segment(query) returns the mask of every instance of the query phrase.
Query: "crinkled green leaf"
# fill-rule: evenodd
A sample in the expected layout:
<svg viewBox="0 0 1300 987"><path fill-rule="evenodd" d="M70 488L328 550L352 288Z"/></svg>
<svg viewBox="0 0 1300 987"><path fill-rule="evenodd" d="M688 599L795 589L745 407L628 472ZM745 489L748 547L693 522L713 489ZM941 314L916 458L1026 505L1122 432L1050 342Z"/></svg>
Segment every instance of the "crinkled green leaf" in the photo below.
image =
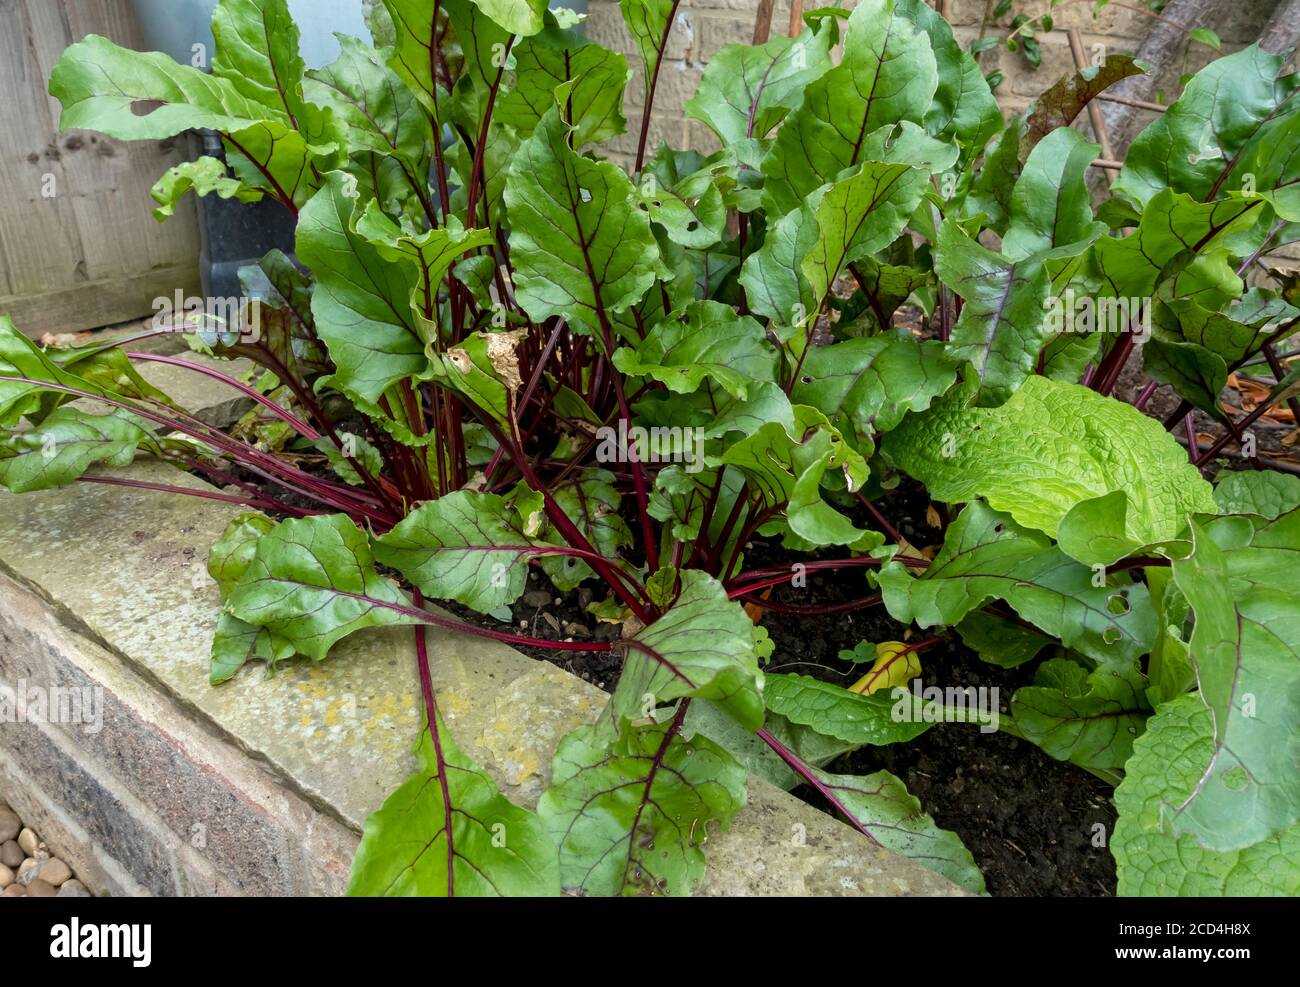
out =
<svg viewBox="0 0 1300 987"><path fill-rule="evenodd" d="M1149 722L1146 733L1136 741L1134 754L1127 766L1125 779L1114 791L1119 815L1110 845L1117 864L1118 894L1125 896L1300 896L1300 825L1293 825L1279 833L1236 850L1218 851L1203 848L1192 835L1173 836L1169 831L1170 821L1181 805L1194 794L1214 750L1213 715L1196 695L1187 695L1163 705Z"/></svg>
<svg viewBox="0 0 1300 987"><path fill-rule="evenodd" d="M1276 518L1300 506L1300 477L1269 470L1220 473L1214 491L1214 498L1221 514L1257 514L1267 518Z"/></svg>
<svg viewBox="0 0 1300 987"><path fill-rule="evenodd" d="M1075 504L1121 490L1127 495L1126 532L1136 544L1150 544L1180 535L1189 513L1214 510L1211 488L1188 462L1185 451L1154 421L1130 406L1080 386L1031 376L1007 403L996 409L962 406L963 394L956 390L923 413L911 415L884 439L884 448L901 468L925 484L933 498L954 504L984 497L992 507L1009 512L1020 524L1055 535L1060 522Z"/></svg>

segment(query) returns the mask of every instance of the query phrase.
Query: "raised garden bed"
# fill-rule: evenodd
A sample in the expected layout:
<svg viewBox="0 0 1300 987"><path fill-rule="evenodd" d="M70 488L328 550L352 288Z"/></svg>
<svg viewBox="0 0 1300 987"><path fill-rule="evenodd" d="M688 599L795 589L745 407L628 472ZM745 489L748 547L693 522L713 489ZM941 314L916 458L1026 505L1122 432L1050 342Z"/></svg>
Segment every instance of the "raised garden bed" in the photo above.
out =
<svg viewBox="0 0 1300 987"><path fill-rule="evenodd" d="M335 65L307 72L284 0L221 0L210 75L91 37L68 49L50 77L66 125L137 140L211 128L226 151L170 170L153 189L161 218L188 192L279 204L296 222L295 258L273 251L245 275L246 297L175 306L203 360L104 344L36 346L0 318L0 484L23 495L0 524L13 670L54 687L65 677L104 689L105 735L90 745L64 720L5 733L17 790L32 790L25 766L45 764L49 816L75 795L96 806L81 845L115 847L104 878L153 893L339 891L359 895L661 895L771 893L1300 894L1300 645L1292 559L1300 544L1300 480L1279 470L1290 437L1259 447L1254 430L1300 410L1285 344L1300 324L1293 278L1259 265L1271 248L1300 238L1297 80L1257 45L1212 63L1131 147L1106 196L1094 203L1086 178L1100 151L1069 125L1104 88L1143 69L1122 54L1063 79L1011 122L942 16L920 0L860 0L853 11L808 10L799 36L722 49L710 62L688 111L719 138L714 155L649 146L650 115L676 3L625 2L645 86L640 130L621 116L629 65L532 0L387 1L369 6L374 45L345 39ZM187 407L157 376L165 370L222 387L224 402ZM601 152L624 129L639 135L630 173ZM1219 423L1202 443L1196 412ZM1223 470L1230 448L1251 470Z"/></svg>

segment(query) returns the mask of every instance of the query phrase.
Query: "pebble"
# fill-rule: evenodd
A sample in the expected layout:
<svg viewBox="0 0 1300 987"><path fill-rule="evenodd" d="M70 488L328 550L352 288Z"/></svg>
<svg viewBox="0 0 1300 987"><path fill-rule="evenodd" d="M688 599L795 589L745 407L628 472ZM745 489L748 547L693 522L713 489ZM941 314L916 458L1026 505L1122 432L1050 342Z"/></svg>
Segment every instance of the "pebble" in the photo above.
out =
<svg viewBox="0 0 1300 987"><path fill-rule="evenodd" d="M39 879L48 883L53 886L58 887L71 878L71 870L67 864L57 858L52 858L41 865L39 872Z"/></svg>
<svg viewBox="0 0 1300 987"><path fill-rule="evenodd" d="M32 858L27 858L18 869L17 874L18 883L26 886L39 875L40 864Z"/></svg>
<svg viewBox="0 0 1300 987"><path fill-rule="evenodd" d="M18 834L21 828L21 822L18 816L7 808L0 811L0 843L13 840Z"/></svg>
<svg viewBox="0 0 1300 987"><path fill-rule="evenodd" d="M546 590L530 590L523 595L523 602L528 606L538 608L548 607L551 603L552 597L551 593Z"/></svg>
<svg viewBox="0 0 1300 987"><path fill-rule="evenodd" d="M0 864L0 889L7 888L15 882L16 876L13 870L7 866Z"/></svg>
<svg viewBox="0 0 1300 987"><path fill-rule="evenodd" d="M14 883L0 892L0 896L10 897L27 896L27 889L20 884Z"/></svg>
<svg viewBox="0 0 1300 987"><path fill-rule="evenodd" d="M11 839L0 845L0 863L11 868L19 867L25 855L15 840Z"/></svg>
<svg viewBox="0 0 1300 987"><path fill-rule="evenodd" d="M39 838L35 832L29 828L23 828L17 836L17 840L18 844L28 857L34 857L40 843Z"/></svg>
<svg viewBox="0 0 1300 987"><path fill-rule="evenodd" d="M27 892L28 896L37 897L53 897L57 896L57 889L52 885L38 878L30 882L27 886Z"/></svg>
<svg viewBox="0 0 1300 987"><path fill-rule="evenodd" d="M89 890L76 879L70 879L63 884L59 889L57 897L91 897Z"/></svg>

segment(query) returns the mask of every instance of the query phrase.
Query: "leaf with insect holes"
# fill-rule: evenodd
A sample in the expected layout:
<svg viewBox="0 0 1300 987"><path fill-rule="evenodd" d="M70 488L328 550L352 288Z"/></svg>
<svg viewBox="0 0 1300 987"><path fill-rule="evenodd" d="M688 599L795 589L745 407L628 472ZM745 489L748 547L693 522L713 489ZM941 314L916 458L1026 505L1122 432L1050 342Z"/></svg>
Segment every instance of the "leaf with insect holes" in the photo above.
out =
<svg viewBox="0 0 1300 987"><path fill-rule="evenodd" d="M803 102L787 117L761 166L765 179L762 201L770 216L781 216L802 205L808 195L849 168L872 157L863 154L864 137L886 125L907 121L919 125L930 111L938 80L935 56L923 32L897 8L896 0L862 0L849 16L842 61L805 87Z"/></svg>
<svg viewBox="0 0 1300 987"><path fill-rule="evenodd" d="M875 843L951 880L968 891L977 894L985 893L984 879L970 852L956 833L939 828L899 778L887 771L880 771L864 776L844 775L815 770L814 774Z"/></svg>
<svg viewBox="0 0 1300 987"><path fill-rule="evenodd" d="M763 676L757 663L772 653L766 630L755 625L739 602L730 600L722 585L703 571L679 570L680 590L671 606L656 620L616 645L626 656L623 671L610 702L608 714L616 731L624 721L641 719L657 705L682 698L703 698L713 701L744 726L753 731L763 724Z"/></svg>
<svg viewBox="0 0 1300 987"><path fill-rule="evenodd" d="M775 126L802 101L805 88L831 67L829 49L838 37L834 19L828 18L815 28L807 28L797 37L776 36L761 45L727 44L708 60L695 93L685 104L687 117L706 123L724 143L767 137Z"/></svg>
<svg viewBox="0 0 1300 987"><path fill-rule="evenodd" d="M559 315L592 331L601 331L615 313L622 312L638 302L658 276L666 275L647 215L633 204L634 191L625 173L615 165L582 157L568 146L569 127L556 106L542 117L531 137L521 145L505 185L517 301L536 322Z"/></svg>
<svg viewBox="0 0 1300 987"><path fill-rule="evenodd" d="M517 508L517 503L499 495L460 490L420 505L393 529L374 541L375 558L382 564L397 570L430 598L456 600L485 614L515 601L524 592L527 576L527 562L547 545L539 536L542 523L541 509L524 517Z"/></svg>
<svg viewBox="0 0 1300 987"><path fill-rule="evenodd" d="M323 515L283 521L256 540L252 559L226 597L226 611L246 622L269 629L290 643L298 652L318 661L323 660L335 642L365 628L419 623L419 619L406 612L412 606L403 592L376 571L367 536L344 515Z"/></svg>
<svg viewBox="0 0 1300 987"><path fill-rule="evenodd" d="M955 624L992 599L1005 600L1020 617L1098 662L1132 661L1149 650L1155 633L1153 615L1145 585L1133 582L1125 572L1110 574L1102 586L1094 586L1094 571L1067 556L1041 533L1022 528L1009 517L976 500L968 504L946 531L943 547L921 577L913 577L895 560L882 567L878 579L886 606L893 618L925 627Z"/></svg>
<svg viewBox="0 0 1300 987"><path fill-rule="evenodd" d="M1300 888L1300 824L1294 824L1276 834L1234 850L1218 851L1201 846L1194 835L1175 835L1168 830L1172 814L1196 792L1214 749L1213 715L1196 695L1185 695L1161 706L1150 720L1145 734L1137 740L1122 783L1114 790L1118 818L1109 844L1117 865L1119 896L1299 896Z"/></svg>
<svg viewBox="0 0 1300 987"><path fill-rule="evenodd" d="M1165 818L1169 833L1193 836L1203 848L1236 851L1293 827L1300 818L1300 775L1295 768L1300 755L1300 596L1294 580L1295 555L1300 544L1300 511L1300 507L1271 520L1252 514L1193 520L1194 551L1188 558L1173 561L1173 580L1196 616L1188 648L1202 699L1212 714L1212 744L1198 784L1185 800L1169 809Z"/></svg>
<svg viewBox="0 0 1300 987"><path fill-rule="evenodd" d="M289 124L283 105L276 106L248 95L228 77L209 74L191 66L183 66L161 53L141 53L122 48L105 38L93 34L66 49L50 76L50 93L61 102L60 128L92 129L121 140L161 140L194 128L206 128L229 133L266 121ZM152 107L142 115L136 110Z"/></svg>
<svg viewBox="0 0 1300 987"><path fill-rule="evenodd" d="M1186 453L1158 423L1126 404L1076 385L1033 376L999 409L963 406L963 392L955 389L925 412L909 416L884 439L883 447L899 467L925 485L934 499L955 504L984 497L994 509L1008 511L1018 523L1055 536L1062 519L1080 502L1123 491L1127 508L1122 530L1134 544L1148 545L1179 536L1191 512L1214 510L1211 488L1187 460Z"/></svg>
<svg viewBox="0 0 1300 987"><path fill-rule="evenodd" d="M636 347L622 347L614 352L614 366L630 376L646 376L662 382L673 392L685 394L695 392L707 378L735 397L746 398L748 386L754 382L775 382L778 354L766 337L763 327L752 317L738 315L732 307L715 301L694 301L674 318L658 323Z"/></svg>
<svg viewBox="0 0 1300 987"><path fill-rule="evenodd" d="M1033 685L1015 690L1011 702L1011 713L1021 734L1058 760L1066 760L1086 768L1115 770L1122 768L1132 754L1133 741L1141 734L1151 710L1144 696L1146 680L1136 665L1104 664L1091 671L1069 659L1051 659L1037 668Z"/></svg>
<svg viewBox="0 0 1300 987"><path fill-rule="evenodd" d="M236 198L239 202L252 202L263 198L263 190L246 186L237 179L230 176L225 162L217 158L203 156L194 160L175 165L162 175L151 189L150 194L158 205L154 210L154 219L163 220L173 215L176 204L191 189L199 196L215 194L224 199Z"/></svg>
<svg viewBox="0 0 1300 987"><path fill-rule="evenodd" d="M723 748L699 734L686 740L668 723L645 726L626 725L611 746L603 742L597 727L584 726L563 738L552 762L552 786L541 797L537 811L559 849L560 884L571 894L688 896L705 874L704 840L727 826L745 802L746 772Z"/></svg>
<svg viewBox="0 0 1300 987"><path fill-rule="evenodd" d="M487 773L460 750L440 716L433 728L422 728L417 749L417 768L366 820L360 846L353 860L347 895L354 896L483 897L531 897L556 895L560 892L555 845L537 815L514 805L503 796Z"/></svg>
<svg viewBox="0 0 1300 987"><path fill-rule="evenodd" d="M107 414L93 414L71 407L61 407L33 429L0 434L0 485L15 493L55 488L74 482L94 465L123 467L131 464L140 445L153 445L152 435L147 423L130 412L114 408Z"/></svg>

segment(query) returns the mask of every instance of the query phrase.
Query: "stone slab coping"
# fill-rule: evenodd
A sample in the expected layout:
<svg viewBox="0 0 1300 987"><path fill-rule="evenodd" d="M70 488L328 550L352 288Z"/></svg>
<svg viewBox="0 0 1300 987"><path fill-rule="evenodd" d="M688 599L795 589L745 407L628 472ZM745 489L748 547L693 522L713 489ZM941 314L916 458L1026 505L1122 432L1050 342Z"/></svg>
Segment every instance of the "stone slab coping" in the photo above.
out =
<svg viewBox="0 0 1300 987"><path fill-rule="evenodd" d="M153 686L183 719L235 746L313 807L359 835L363 822L414 767L412 750L421 722L420 692L410 628L366 630L340 643L322 664L296 659L268 679L260 662L244 668L234 680L215 688L208 683L208 654L220 603L216 586L206 574L207 551L239 507L171 494L96 484L77 484L64 489L17 496L0 493L0 570L43 599L55 618L98 644ZM485 638L429 627L431 671L443 714L461 749L487 769L510 800L532 808L548 783L551 756L562 735L596 718L607 698L602 690L557 667ZM949 880L874 845L845 824L751 774L746 805L727 831L709 836L707 876L698 893L706 895L964 895ZM125 471L134 479L200 487L204 484L161 464L142 460Z"/></svg>

